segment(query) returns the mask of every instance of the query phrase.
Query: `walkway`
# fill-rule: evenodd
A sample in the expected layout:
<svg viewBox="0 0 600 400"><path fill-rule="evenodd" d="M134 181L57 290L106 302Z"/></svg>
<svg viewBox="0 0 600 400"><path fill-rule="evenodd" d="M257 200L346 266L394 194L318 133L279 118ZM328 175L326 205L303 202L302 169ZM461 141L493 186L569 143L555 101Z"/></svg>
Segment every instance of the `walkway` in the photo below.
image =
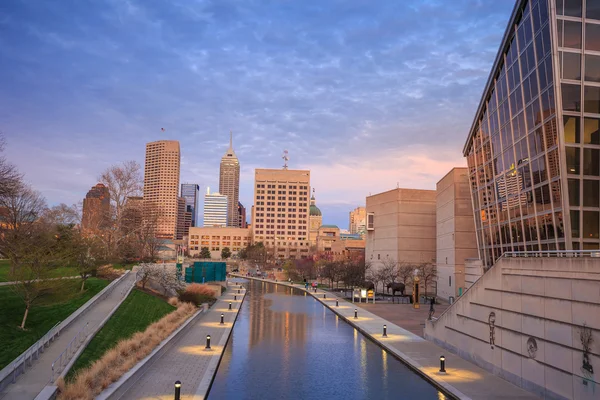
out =
<svg viewBox="0 0 600 400"><path fill-rule="evenodd" d="M228 339L232 330L245 294L245 289L239 285L240 294L238 294L238 286L231 284L228 289L217 301L177 342L174 347L170 349L150 367L141 377L120 399L172 399L174 391L174 382L178 380L182 382L181 391L181 399L204 399L216 373L218 365ZM207 335L211 335L211 350L205 348ZM224 325L220 325L220 313L224 314ZM232 305L232 310L228 309L230 301Z"/></svg>
<svg viewBox="0 0 600 400"><path fill-rule="evenodd" d="M375 304L362 302L353 304L368 311L417 335L423 337L425 321L428 317L430 304L420 304L420 309L415 309L412 304L394 304L382 302L376 302ZM434 307L435 312L433 318L442 314L449 306L448 304L435 304Z"/></svg>
<svg viewBox="0 0 600 400"><path fill-rule="evenodd" d="M74 275L76 276L59 277L55 278L50 278L47 280L51 280L70 279L80 279L80 276L78 275ZM0 282L0 286L5 286L14 285L20 282L16 281L10 281L8 282Z"/></svg>
<svg viewBox="0 0 600 400"><path fill-rule="evenodd" d="M105 319L112 309L122 301L124 296L135 281L135 274L131 273L118 283L107 297L99 301L95 304L86 312L67 327L61 333L45 350L41 355L39 359L34 361L32 366L26 369L24 374L18 376L16 383L8 386L4 392L0 393L0 399L21 400L30 400L35 398L44 387L49 383L51 376L51 365L56 359L65 349L74 336L88 323L89 332L93 331L98 324Z"/></svg>
<svg viewBox="0 0 600 400"><path fill-rule="evenodd" d="M406 363L416 371L439 387L460 399L487 400L502 400L506 399L533 400L539 398L534 395L484 370L454 354L450 353L434 344L370 312L340 298L336 297L334 293L327 292L319 289L316 294L312 289L307 291L319 301L346 320L352 326ZM447 374L439 374L440 363L439 359L441 355L445 356ZM283 282L277 282L277 284L294 287L305 292L304 286L298 285L293 285ZM387 325L387 338L382 337L383 324ZM246 278L259 280L274 283L274 281L257 278ZM358 318L354 318L354 309L358 310ZM338 299L339 306L335 306ZM327 299L322 299L325 294Z"/></svg>

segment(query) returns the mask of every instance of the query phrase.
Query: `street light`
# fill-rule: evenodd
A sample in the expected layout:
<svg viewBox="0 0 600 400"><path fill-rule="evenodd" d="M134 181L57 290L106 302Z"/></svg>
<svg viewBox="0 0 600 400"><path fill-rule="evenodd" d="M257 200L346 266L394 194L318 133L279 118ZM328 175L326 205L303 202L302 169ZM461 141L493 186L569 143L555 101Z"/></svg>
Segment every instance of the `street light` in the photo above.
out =
<svg viewBox="0 0 600 400"><path fill-rule="evenodd" d="M387 336L387 326L385 323L383 326L383 335L382 335L385 339Z"/></svg>
<svg viewBox="0 0 600 400"><path fill-rule="evenodd" d="M446 373L445 366L445 356L443 355L441 356L440 357L440 370L439 372L444 374Z"/></svg>
<svg viewBox="0 0 600 400"><path fill-rule="evenodd" d="M212 336L208 335L206 337L206 346L205 348L207 349L211 349L210 340L211 342L211 337Z"/></svg>
<svg viewBox="0 0 600 400"><path fill-rule="evenodd" d="M180 400L180 397L181 383L178 379L175 383L175 391L174 400Z"/></svg>

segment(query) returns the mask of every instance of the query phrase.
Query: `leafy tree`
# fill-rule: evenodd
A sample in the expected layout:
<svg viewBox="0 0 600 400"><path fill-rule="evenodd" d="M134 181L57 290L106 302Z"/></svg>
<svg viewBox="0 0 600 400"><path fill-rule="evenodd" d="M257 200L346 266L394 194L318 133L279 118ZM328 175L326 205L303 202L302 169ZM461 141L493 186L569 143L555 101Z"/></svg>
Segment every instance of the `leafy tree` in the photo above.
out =
<svg viewBox="0 0 600 400"><path fill-rule="evenodd" d="M221 258L225 260L231 257L232 254L230 248L228 247L224 247L221 252Z"/></svg>
<svg viewBox="0 0 600 400"><path fill-rule="evenodd" d="M202 247L201 249L200 258L205 259L211 259L211 253L208 247Z"/></svg>
<svg viewBox="0 0 600 400"><path fill-rule="evenodd" d="M101 244L97 238L93 237L87 237L83 235L80 230L76 230L73 234L70 245L70 257L71 263L76 269L80 277L82 282L80 291L83 291L86 280L94 274L98 267L102 265L104 261L102 257L103 253Z"/></svg>

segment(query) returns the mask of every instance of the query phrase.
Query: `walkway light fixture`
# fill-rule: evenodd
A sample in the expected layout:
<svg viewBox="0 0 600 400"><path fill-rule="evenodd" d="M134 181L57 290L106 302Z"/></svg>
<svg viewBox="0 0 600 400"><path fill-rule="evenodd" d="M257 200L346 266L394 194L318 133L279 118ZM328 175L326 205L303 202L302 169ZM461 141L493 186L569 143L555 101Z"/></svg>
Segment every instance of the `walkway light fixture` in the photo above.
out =
<svg viewBox="0 0 600 400"><path fill-rule="evenodd" d="M220 324L223 325L224 323L224 315L225 314L221 313L220 318Z"/></svg>
<svg viewBox="0 0 600 400"><path fill-rule="evenodd" d="M323 297L323 299L326 299L326 294L324 294Z"/></svg>
<svg viewBox="0 0 600 400"><path fill-rule="evenodd" d="M237 300L237 295L234 295L234 300Z"/></svg>
<svg viewBox="0 0 600 400"><path fill-rule="evenodd" d="M354 319L355 319L359 318L357 316L357 310L355 307L354 314Z"/></svg>
<svg viewBox="0 0 600 400"><path fill-rule="evenodd" d="M336 298L336 307L339 307L339 302Z"/></svg>
<svg viewBox="0 0 600 400"><path fill-rule="evenodd" d="M210 345L211 340L211 336L209 335L207 335L206 338L206 349L211 349L211 343Z"/></svg>
<svg viewBox="0 0 600 400"><path fill-rule="evenodd" d="M181 383L178 379L175 383L175 391L174 400L180 400L180 397Z"/></svg>
<svg viewBox="0 0 600 400"><path fill-rule="evenodd" d="M232 302L229 302L229 310L232 310Z"/></svg>
<svg viewBox="0 0 600 400"><path fill-rule="evenodd" d="M440 370L439 372L444 374L446 373L445 366L445 356L443 355L441 356L440 357Z"/></svg>
<svg viewBox="0 0 600 400"><path fill-rule="evenodd" d="M385 323L383 326L383 335L381 335L385 338L387 338L387 326Z"/></svg>

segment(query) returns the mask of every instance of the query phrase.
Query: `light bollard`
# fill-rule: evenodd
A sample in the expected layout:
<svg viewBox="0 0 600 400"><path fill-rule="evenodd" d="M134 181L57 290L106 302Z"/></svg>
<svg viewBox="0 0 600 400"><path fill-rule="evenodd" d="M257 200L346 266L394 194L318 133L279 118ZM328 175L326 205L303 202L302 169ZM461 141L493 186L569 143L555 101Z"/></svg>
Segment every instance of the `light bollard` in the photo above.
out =
<svg viewBox="0 0 600 400"><path fill-rule="evenodd" d="M386 338L387 336L387 326L385 323L383 326L383 333L382 337Z"/></svg>
<svg viewBox="0 0 600 400"><path fill-rule="evenodd" d="M229 310L232 310L232 302L229 302Z"/></svg>
<svg viewBox="0 0 600 400"><path fill-rule="evenodd" d="M446 373L445 366L445 356L443 355L441 356L440 357L440 370L439 372L444 374Z"/></svg>
<svg viewBox="0 0 600 400"><path fill-rule="evenodd" d="M323 299L326 299L326 294L324 294L323 297Z"/></svg>
<svg viewBox="0 0 600 400"><path fill-rule="evenodd" d="M208 349L211 349L211 337L212 336L208 335L206 337L206 347L204 348Z"/></svg>
<svg viewBox="0 0 600 400"><path fill-rule="evenodd" d="M354 319L355 319L359 318L357 316L357 310L355 307L354 314Z"/></svg>
<svg viewBox="0 0 600 400"><path fill-rule="evenodd" d="M175 383L175 391L174 400L180 400L181 383L178 379Z"/></svg>
<svg viewBox="0 0 600 400"><path fill-rule="evenodd" d="M223 325L224 323L224 315L225 314L221 313L220 318L220 324Z"/></svg>
<svg viewBox="0 0 600 400"><path fill-rule="evenodd" d="M336 298L336 307L339 307L339 302Z"/></svg>
<svg viewBox="0 0 600 400"><path fill-rule="evenodd" d="M237 300L237 295L234 295L234 300Z"/></svg>
<svg viewBox="0 0 600 400"><path fill-rule="evenodd" d="M241 294L241 290L239 288L238 290L238 294Z"/></svg>

